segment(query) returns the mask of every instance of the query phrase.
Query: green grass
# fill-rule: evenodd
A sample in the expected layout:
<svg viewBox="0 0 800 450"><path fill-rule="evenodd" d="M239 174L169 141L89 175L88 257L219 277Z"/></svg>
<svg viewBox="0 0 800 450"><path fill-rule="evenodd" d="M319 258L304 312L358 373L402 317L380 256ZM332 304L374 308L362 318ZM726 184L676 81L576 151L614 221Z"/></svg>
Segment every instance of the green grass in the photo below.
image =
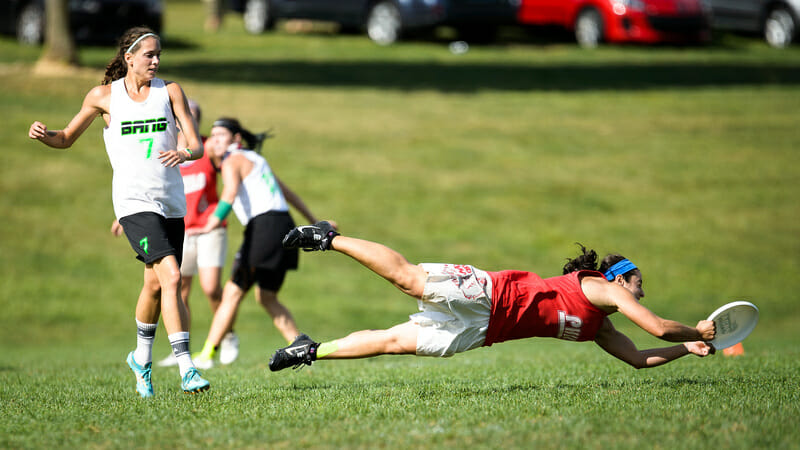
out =
<svg viewBox="0 0 800 450"><path fill-rule="evenodd" d="M744 358L687 358L660 368L636 372L592 345L534 339L504 344L442 360L388 356L367 361L323 362L299 372L269 373L265 358L283 342L250 295L241 308L237 329L242 339L242 357L234 366L207 371L213 389L207 396L183 396L175 370L154 369L156 399L139 402L123 358L135 343L133 313L143 270L125 241L111 237L110 170L97 123L68 151L50 150L25 137L33 119L61 129L76 112L86 92L100 80L112 48L81 48L85 73L63 78L34 77L29 73L40 51L0 38L0 104L5 117L0 136L6 146L0 171L0 272L3 278L0 300L0 448L219 447L514 447L798 448L800 311L796 294L800 288L800 183L796 113L800 92L800 47L777 52L758 41L722 35L709 47L605 47L589 53L569 43L513 38L457 56L448 53L445 39L379 48L362 36L276 33L252 37L243 32L240 18L229 15L219 35L203 35L200 4L169 1L161 76L178 81L204 107L204 134L215 116L235 115L253 130L272 128L277 137L264 150L275 171L321 216L338 220L344 233L388 243L416 262L461 262L492 270L515 268L554 276L579 241L602 252L621 251L644 269L646 305L660 315L693 324L727 301L748 298L761 308L761 322L746 342ZM341 254L302 255L301 270L290 275L281 295L304 331L323 341L360 329L390 327L415 311L415 303ZM195 285L192 336L197 348L211 319ZM642 348L663 345L619 317L612 320ZM163 330L158 331L156 358L169 351ZM231 253L240 244L241 226L231 224Z"/></svg>
<svg viewBox="0 0 800 450"><path fill-rule="evenodd" d="M590 344L544 344L540 346L509 344L511 351L481 350L450 360L438 361L401 357L315 366L298 373L275 375L251 357L234 367L214 371L215 388L204 396L188 397L168 387L158 390L154 401L131 399L129 373L112 362L64 365L60 370L31 368L29 364L4 375L4 447L41 447L113 447L138 445L169 448L216 447L308 447L341 448L477 446L527 448L673 447L702 448L711 443L722 448L796 448L794 421L797 411L796 366L781 355L755 354L744 359L703 361L703 369L692 368L700 363L682 361L655 371L635 373L599 355ZM55 390L53 378L74 383ZM156 368L155 381L171 375Z"/></svg>

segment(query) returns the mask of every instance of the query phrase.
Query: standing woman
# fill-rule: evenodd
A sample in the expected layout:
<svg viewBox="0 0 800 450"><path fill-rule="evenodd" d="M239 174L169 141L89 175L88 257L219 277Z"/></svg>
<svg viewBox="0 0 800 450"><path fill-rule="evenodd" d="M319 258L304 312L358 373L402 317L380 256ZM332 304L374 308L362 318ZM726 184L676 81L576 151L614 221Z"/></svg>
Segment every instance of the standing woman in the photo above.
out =
<svg viewBox="0 0 800 450"><path fill-rule="evenodd" d="M287 271L297 268L298 256L297 249L284 249L282 245L283 236L295 226L289 211L289 205L293 206L307 219L313 221L314 216L299 196L277 178L264 158L254 151L241 148L244 140L252 149L256 141L255 136L241 126L237 119L221 118L213 123L210 136L209 157L217 167L221 167L223 188L217 207L203 229L191 229L188 233L207 233L221 225L232 209L245 228L244 239L233 263L231 279L224 285L221 303L215 314L203 350L194 358L200 368L211 367L216 353L225 335L232 328L240 302L252 286L256 284L256 299L271 317L274 325L289 343L300 334L290 311L278 301L278 293L284 281Z"/></svg>
<svg viewBox="0 0 800 450"><path fill-rule="evenodd" d="M143 286L136 306L137 348L127 356L127 363L136 376L137 390L142 397L154 396L151 380L152 347L159 315L163 315L165 327L179 366L183 392L195 393L207 390L210 385L197 371L190 357L187 311L180 297L180 273L186 204L181 176L177 166L187 160L196 160L204 153L182 89L177 83L162 80L155 76L160 64L161 47L159 37L148 28L137 27L128 30L120 38L118 55L108 64L102 84L89 91L80 110L63 130L50 130L41 122L34 122L29 129L29 137L54 148L69 148L91 124L97 116L102 116L106 126L103 131L106 148L113 170L112 197L115 214L139 260L145 263ZM176 149L176 140L178 125L187 138L187 148Z"/></svg>

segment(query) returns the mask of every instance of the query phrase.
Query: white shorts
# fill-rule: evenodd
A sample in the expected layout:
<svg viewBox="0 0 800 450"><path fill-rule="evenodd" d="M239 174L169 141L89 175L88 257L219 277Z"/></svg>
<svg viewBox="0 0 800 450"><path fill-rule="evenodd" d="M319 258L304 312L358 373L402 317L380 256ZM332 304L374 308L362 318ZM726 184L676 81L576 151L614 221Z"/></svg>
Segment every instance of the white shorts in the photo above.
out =
<svg viewBox="0 0 800 450"><path fill-rule="evenodd" d="M197 274L198 268L213 267L223 267L226 259L227 251L227 230L223 227L219 227L205 234L191 236L185 235L183 249L183 258L181 266L181 276L193 276Z"/></svg>
<svg viewBox="0 0 800 450"><path fill-rule="evenodd" d="M419 326L416 351L417 356L431 356L446 357L482 346L484 344L491 311L491 296L492 284L491 279L486 272L467 265L439 264L419 264L428 274L422 299L418 301L420 312L410 316L411 321Z"/></svg>

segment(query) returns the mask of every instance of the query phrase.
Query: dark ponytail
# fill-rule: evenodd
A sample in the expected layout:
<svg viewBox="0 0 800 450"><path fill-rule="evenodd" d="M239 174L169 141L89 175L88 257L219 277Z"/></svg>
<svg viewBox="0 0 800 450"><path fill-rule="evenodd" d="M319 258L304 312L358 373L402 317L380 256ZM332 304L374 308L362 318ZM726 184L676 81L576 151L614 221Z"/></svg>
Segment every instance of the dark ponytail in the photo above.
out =
<svg viewBox="0 0 800 450"><path fill-rule="evenodd" d="M149 33L156 35L150 28L144 27L135 27L126 31L120 38L118 42L118 54L110 61L106 67L104 79L101 84L106 85L118 79L125 77L127 73L127 64L124 58L125 54L133 43L142 36ZM130 51L135 51L141 43L137 43L135 48L131 48Z"/></svg>
<svg viewBox="0 0 800 450"><path fill-rule="evenodd" d="M597 253L592 249L588 249L580 243L576 243L581 249L581 255L573 259L568 258L568 262L563 266L563 274L567 274L573 272L581 270L597 270Z"/></svg>
<svg viewBox="0 0 800 450"><path fill-rule="evenodd" d="M225 127L235 135L237 133L241 135L242 139L247 145L247 149L260 153L263 141L273 136L269 132L269 131L261 133L255 134L244 128L237 119L226 117L221 117L212 124L212 128L218 126Z"/></svg>
<svg viewBox="0 0 800 450"><path fill-rule="evenodd" d="M615 264L627 258L617 253L605 255L598 268L597 263L597 253L591 249L587 249L581 243L576 243L581 249L581 254L573 259L569 259L563 268L563 274L567 274L573 272L583 270L590 270L597 271L604 273ZM633 274L633 269L622 276L628 282Z"/></svg>

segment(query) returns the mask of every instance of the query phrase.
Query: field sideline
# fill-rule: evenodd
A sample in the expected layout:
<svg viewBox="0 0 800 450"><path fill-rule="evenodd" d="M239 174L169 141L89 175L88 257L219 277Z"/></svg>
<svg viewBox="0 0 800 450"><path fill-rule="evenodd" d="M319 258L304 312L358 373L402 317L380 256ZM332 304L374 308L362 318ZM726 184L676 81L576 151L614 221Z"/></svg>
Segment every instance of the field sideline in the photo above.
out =
<svg viewBox="0 0 800 450"><path fill-rule="evenodd" d="M0 448L266 448L782 448L800 448L800 302L800 208L800 136L797 132L797 105L800 98L800 46L778 52L755 40L723 35L710 47L604 47L588 52L570 44L513 38L460 55L449 54L446 39L379 48L362 36L278 32L261 36L246 35L239 17L228 16L219 35L202 34L202 7L196 2L168 0L161 77L178 81L204 107L203 134L216 116L237 116L254 131L272 129L276 136L263 150L279 177L304 198L316 215L338 220L344 233L387 243L415 262L468 263L487 270L520 269L556 276L578 241L603 253L620 251L643 268L645 305L660 315L692 325L725 302L746 298L761 307L761 322L745 343L745 357L686 358L659 368L636 371L591 345L541 339L507 343L446 359L383 357L367 361L321 362L300 371L268 372L266 358L284 343L250 293L236 322L243 353L234 365L205 371L213 390L199 397L181 394L176 370L154 368L155 400L139 401L123 358L135 345L134 307L142 270L125 241L111 237L110 170L97 121L70 151L50 150L25 136L33 119L61 129L77 111L85 93L102 78L102 69L114 51L106 46L81 48L82 72L54 79L30 75L39 51L0 37L0 102L5 116L0 135L6 146L0 172L0 272L3 276L0 304ZM302 254L300 271L290 274L281 295L303 331L322 341L360 329L390 327L415 311L415 303L340 254ZM192 345L199 350L211 317L197 285L192 296ZM665 345L613 315L613 322L642 348ZM229 260L241 241L241 225L232 221ZM169 348L163 328L159 329L154 357L165 356Z"/></svg>

